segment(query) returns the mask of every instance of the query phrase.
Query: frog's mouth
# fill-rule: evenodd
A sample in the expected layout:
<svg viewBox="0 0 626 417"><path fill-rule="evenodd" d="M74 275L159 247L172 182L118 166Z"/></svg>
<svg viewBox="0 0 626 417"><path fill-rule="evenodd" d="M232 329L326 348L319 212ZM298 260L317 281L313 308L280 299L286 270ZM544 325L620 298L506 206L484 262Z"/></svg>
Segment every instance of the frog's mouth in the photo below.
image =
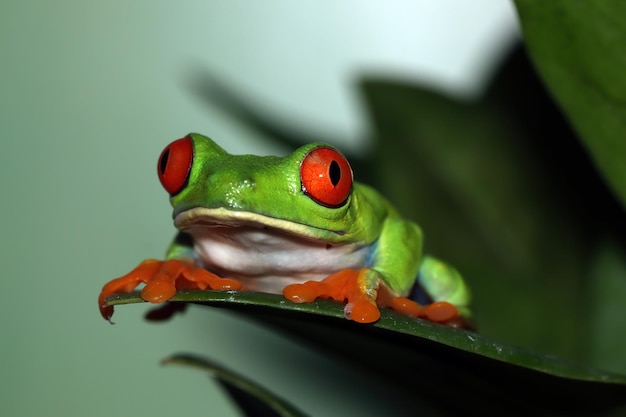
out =
<svg viewBox="0 0 626 417"><path fill-rule="evenodd" d="M216 208L196 207L184 211L176 215L174 219L174 223L176 227L182 230L199 227L230 227L234 228L243 226L247 227L270 228L303 238L314 240L321 240L344 235L344 231L336 231L324 229L287 220L277 218L247 211L237 211L224 208Z"/></svg>

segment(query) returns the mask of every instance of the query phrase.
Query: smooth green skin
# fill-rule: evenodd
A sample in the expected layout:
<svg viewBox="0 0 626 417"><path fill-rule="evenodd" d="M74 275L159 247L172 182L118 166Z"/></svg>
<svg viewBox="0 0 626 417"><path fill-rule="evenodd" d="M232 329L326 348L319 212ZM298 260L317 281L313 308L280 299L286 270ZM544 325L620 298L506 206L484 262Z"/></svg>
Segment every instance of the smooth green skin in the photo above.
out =
<svg viewBox="0 0 626 417"><path fill-rule="evenodd" d="M191 133L194 146L194 158L188 182L184 189L170 199L175 216L195 207L223 208L229 211L246 212L256 221L263 224L278 219L272 226L303 237L333 244L350 244L369 247L369 263L362 266L370 269L367 274L367 291L374 299L379 285L386 285L395 295L406 296L418 278L425 291L436 301L447 301L457 306L464 315L470 314L467 308L470 298L469 291L458 271L433 258L422 256L422 232L418 225L401 218L393 206L374 189L356 182L346 203L339 208L330 208L318 204L303 192L300 177L300 165L303 159L312 149L325 144L313 143L305 145L286 157L229 154L206 136ZM187 234L180 232L168 250L167 259L193 257L193 243Z"/></svg>

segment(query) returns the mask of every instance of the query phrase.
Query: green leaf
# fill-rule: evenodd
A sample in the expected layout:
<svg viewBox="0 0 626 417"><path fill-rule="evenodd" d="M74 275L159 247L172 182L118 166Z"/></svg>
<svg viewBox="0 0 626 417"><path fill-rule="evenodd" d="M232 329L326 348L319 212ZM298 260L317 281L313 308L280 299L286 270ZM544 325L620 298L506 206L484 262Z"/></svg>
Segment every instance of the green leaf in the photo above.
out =
<svg viewBox="0 0 626 417"><path fill-rule="evenodd" d="M626 373L626 322L624 318L624 303L626 299L626 261L618 245L610 241L600 244L593 264L590 270L591 282L589 293L589 314L593 325L589 332L589 340L593 362L605 368Z"/></svg>
<svg viewBox="0 0 626 417"><path fill-rule="evenodd" d="M597 165L625 206L626 204L626 141L623 136L626 129L626 55L623 48L626 43L626 26L623 21L626 14L626 2L619 0L574 1L568 0L515 0L525 41L537 67L550 89L591 153Z"/></svg>
<svg viewBox="0 0 626 417"><path fill-rule="evenodd" d="M289 303L281 295L247 292L190 291L178 293L173 300L228 308L242 312L246 316L270 325L339 356L344 360L370 372L374 372L390 384L396 384L402 392L434 402L438 407L452 415L462 411L466 413L516 415L530 412L540 416L544 412L576 415L591 412L602 413L626 408L626 376L600 371L571 362L508 345L473 332L443 326L384 310L380 321L372 325L357 324L343 318L343 307L337 303L325 300L302 304ZM112 305L144 302L137 293L110 297L107 302ZM456 401L449 401L451 395Z"/></svg>
<svg viewBox="0 0 626 417"><path fill-rule="evenodd" d="M260 416L271 417L305 417L306 415L289 403L245 377L226 368L215 362L208 359L188 354L176 354L162 361L162 364L176 364L195 367L208 372L217 379L224 387L246 415L250 417Z"/></svg>
<svg viewBox="0 0 626 417"><path fill-rule="evenodd" d="M482 332L507 342L589 363L598 359L590 351L589 332L594 328L593 317L588 314L590 278L588 271L596 255L596 243L610 236L617 238L626 234L624 211L593 165L587 154L536 76L522 50L518 49L506 61L483 95L472 100L460 100L419 86L383 79L368 79L361 84L374 129L376 162L371 163L377 173L377 188L393 202L403 215L417 222L424 230L426 252L450 262L462 273L472 289L476 316Z"/></svg>
<svg viewBox="0 0 626 417"><path fill-rule="evenodd" d="M570 182L571 177L565 175L553 178L550 166L543 164L543 153L552 149L536 147L533 138L541 137L536 125L525 123L526 112L507 101L514 93L509 82L495 83L486 96L476 101L464 102L415 86L383 80L369 80L363 83L363 89L375 129L378 159L374 165L379 173L378 187L398 208L402 214L418 223L424 230L426 252L447 261L461 271L472 289L477 319L483 331L500 339L577 359L585 358L585 344L581 343L581 325L586 319L580 307L584 302L584 265L587 260L585 236L578 225L594 225L580 220L585 214L573 209L568 184L562 184L561 178ZM560 162L562 153L550 157L553 163ZM576 168L584 173L584 164ZM581 186L577 199L585 191Z"/></svg>

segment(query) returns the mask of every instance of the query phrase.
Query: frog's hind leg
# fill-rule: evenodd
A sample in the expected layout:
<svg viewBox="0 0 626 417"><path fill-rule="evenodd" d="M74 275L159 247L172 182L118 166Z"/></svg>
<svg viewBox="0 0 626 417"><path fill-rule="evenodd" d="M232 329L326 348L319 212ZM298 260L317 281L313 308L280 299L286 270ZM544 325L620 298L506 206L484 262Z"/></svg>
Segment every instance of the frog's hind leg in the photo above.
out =
<svg viewBox="0 0 626 417"><path fill-rule="evenodd" d="M425 256L420 267L416 284L411 295L416 301L428 303L447 302L453 305L459 309L460 314L466 317L470 316L469 306L471 298L471 294L469 289L461 275L456 269L445 263L437 259L430 256Z"/></svg>
<svg viewBox="0 0 626 417"><path fill-rule="evenodd" d="M388 307L400 313L455 327L472 328L468 321L469 313L467 306L469 302L469 292L462 278L458 272L444 263L431 257L426 257L421 264L416 281L407 297L394 296L392 292L383 285L380 288L377 301L379 305Z"/></svg>

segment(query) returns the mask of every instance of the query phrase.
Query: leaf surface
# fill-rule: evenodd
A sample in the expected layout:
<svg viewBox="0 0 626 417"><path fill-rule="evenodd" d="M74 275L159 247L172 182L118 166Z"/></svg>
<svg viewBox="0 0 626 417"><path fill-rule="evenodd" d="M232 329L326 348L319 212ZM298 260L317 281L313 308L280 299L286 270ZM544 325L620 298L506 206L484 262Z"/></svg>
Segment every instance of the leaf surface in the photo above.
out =
<svg viewBox="0 0 626 417"><path fill-rule="evenodd" d="M185 302L232 309L308 343L313 348L325 350L362 369L375 373L401 390L434 402L451 415L462 410L474 410L485 414L520 415L530 412L582 415L591 411L607 412L626 408L626 376L600 371L558 358L504 344L474 332L443 326L384 310L381 319L373 325L358 324L343 318L343 307L337 303L325 300L302 304L291 303L279 295L251 292L188 291L178 293L172 301ZM112 305L144 302L137 293L110 297L107 301ZM454 402L446 401L452 394ZM483 400L489 395L489 403Z"/></svg>

